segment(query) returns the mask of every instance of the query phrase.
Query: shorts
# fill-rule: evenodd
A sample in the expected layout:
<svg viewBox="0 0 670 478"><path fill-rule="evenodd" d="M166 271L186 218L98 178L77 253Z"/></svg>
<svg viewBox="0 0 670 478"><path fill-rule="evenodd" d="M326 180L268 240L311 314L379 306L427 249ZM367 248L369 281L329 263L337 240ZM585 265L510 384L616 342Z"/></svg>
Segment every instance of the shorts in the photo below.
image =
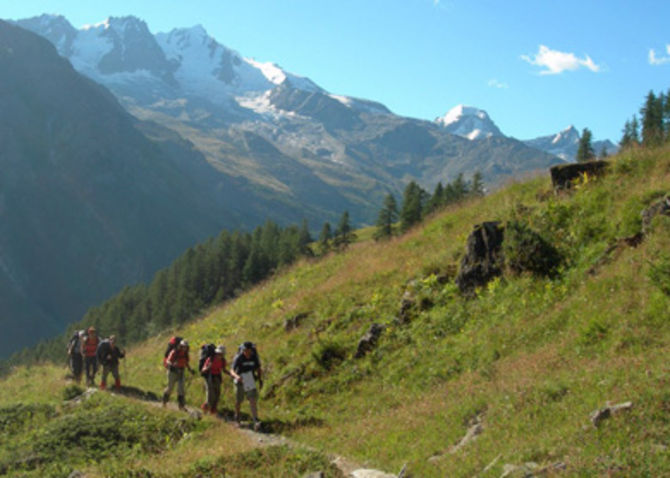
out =
<svg viewBox="0 0 670 478"><path fill-rule="evenodd" d="M245 398L250 399L258 399L258 391L256 388L245 392L242 382L241 381L236 384L236 399L237 403L243 402Z"/></svg>

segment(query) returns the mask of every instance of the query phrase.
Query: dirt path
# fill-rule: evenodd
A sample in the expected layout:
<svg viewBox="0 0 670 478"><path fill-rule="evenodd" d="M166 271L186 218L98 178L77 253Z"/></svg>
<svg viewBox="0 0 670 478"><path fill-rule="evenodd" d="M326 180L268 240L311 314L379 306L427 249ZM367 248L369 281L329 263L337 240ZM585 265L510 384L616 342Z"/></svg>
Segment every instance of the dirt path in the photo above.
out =
<svg viewBox="0 0 670 478"><path fill-rule="evenodd" d="M236 423L225 414L209 415L227 424L238 432L248 436L256 447L286 446L298 449L305 449L320 453L324 452L276 433L261 430L260 432L254 431L250 425L238 427ZM328 458L342 473L345 477L358 478L395 478L399 476L374 469L366 468L361 464L336 454L324 453ZM151 392L147 392L137 388L123 386L120 391L110 390L110 392L147 403L153 406L162 407L162 403L158 396ZM203 412L199 409L186 405L185 412L196 418L202 418ZM76 401L84 400L99 390L94 388L88 388L85 393L74 399ZM170 402L164 407L171 410L180 411L176 403Z"/></svg>

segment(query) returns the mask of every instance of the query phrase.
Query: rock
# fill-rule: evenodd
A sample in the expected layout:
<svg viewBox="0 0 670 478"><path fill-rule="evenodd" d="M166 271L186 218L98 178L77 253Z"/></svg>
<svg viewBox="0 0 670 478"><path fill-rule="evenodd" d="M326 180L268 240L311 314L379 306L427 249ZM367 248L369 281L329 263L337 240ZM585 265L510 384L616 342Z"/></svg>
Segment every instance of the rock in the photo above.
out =
<svg viewBox="0 0 670 478"><path fill-rule="evenodd" d="M475 420L475 423L468 429L466 433L457 445L453 446L449 451L452 454L457 452L469 443L477 438L477 437L483 430L483 426L481 422L481 417L477 416Z"/></svg>
<svg viewBox="0 0 670 478"><path fill-rule="evenodd" d="M534 471L538 470L538 465L533 462L528 462L522 465L506 464L503 467L503 473L499 478L531 478L535 476Z"/></svg>
<svg viewBox="0 0 670 478"><path fill-rule="evenodd" d="M598 427L600 423L604 420L609 418L613 415L621 412L630 410L634 404L630 401L612 406L608 404L604 407L594 411L590 415L590 419L594 427Z"/></svg>
<svg viewBox="0 0 670 478"><path fill-rule="evenodd" d="M642 230L643 234L647 234L650 230L651 224L654 218L659 215L663 215L670 216L670 196L666 195L663 199L651 205L641 213L642 219Z"/></svg>
<svg viewBox="0 0 670 478"><path fill-rule="evenodd" d="M550 168L551 180L555 191L571 189L574 180L586 174L589 176L598 176L603 174L610 163L603 160L596 160L580 163L573 163L557 165Z"/></svg>
<svg viewBox="0 0 670 478"><path fill-rule="evenodd" d="M397 320L401 324L406 324L410 322L412 318L412 310L415 305L415 300L413 295L408 289L403 295L401 301L399 314Z"/></svg>
<svg viewBox="0 0 670 478"><path fill-rule="evenodd" d="M73 470L68 476L68 478L84 478L85 476L85 474L84 473L77 470Z"/></svg>
<svg viewBox="0 0 670 478"><path fill-rule="evenodd" d="M305 475L303 475L303 478L325 478L325 475L323 471L319 471L317 472L309 473Z"/></svg>
<svg viewBox="0 0 670 478"><path fill-rule="evenodd" d="M484 286L492 279L502 274L503 261L502 250L502 245L504 237L504 229L497 220L475 225L467 240L466 253L461 261L460 271L455 281L462 293L468 294L473 292L476 287Z"/></svg>
<svg viewBox="0 0 670 478"><path fill-rule="evenodd" d="M379 337L384 330L384 326L380 324L373 323L369 329L363 337L359 340L356 353L355 352L354 358L361 358L374 348L376 344Z"/></svg>
<svg viewBox="0 0 670 478"><path fill-rule="evenodd" d="M386 473L378 470L372 469L358 469L351 472L349 476L352 478L397 478L397 475L393 474Z"/></svg>

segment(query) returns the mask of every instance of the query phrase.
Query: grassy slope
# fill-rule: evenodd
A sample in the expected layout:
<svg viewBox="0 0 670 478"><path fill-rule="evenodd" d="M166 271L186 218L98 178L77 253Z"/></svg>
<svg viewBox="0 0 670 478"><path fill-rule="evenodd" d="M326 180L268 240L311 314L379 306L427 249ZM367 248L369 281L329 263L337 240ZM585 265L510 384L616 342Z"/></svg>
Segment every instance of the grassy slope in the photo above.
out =
<svg viewBox="0 0 670 478"><path fill-rule="evenodd" d="M211 341L227 344L229 360L235 345L248 338L258 343L267 374L261 407L262 416L278 431L323 450L335 452L385 470L397 472L406 462L413 476L473 476L498 459L483 476L500 476L505 463L565 464L570 475L660 476L670 468L668 449L670 396L668 361L670 298L651 282L647 271L670 253L670 219L657 220L652 234L638 248L619 248L593 273L588 272L615 240L640 230L639 211L669 189L670 151L666 150L625 153L616 158L612 173L601 180L586 182L570 195L553 196L547 176L512 185L488 197L444 212L405 236L383 244L362 241L343 254L298 265L179 331L194 344ZM451 271L457 263L472 225L485 220L523 219L566 254L568 264L557 279L507 276L490 284L472 300L461 299L452 282L440 286L431 273ZM19 370L0 386L0 406L20 400L56 400L64 371L48 367L34 371ZM161 356L168 333L131 350L123 373L125 382L159 393L164 384ZM387 325L376 349L362 360L352 359L358 341L373 321ZM616 403L633 400L633 410L605 421L597 430L590 425L589 414L609 401ZM407 289L425 306L408 325L396 324L401 298ZM478 439L454 454L447 451L461 439L476 416L481 416L484 430ZM299 313L308 314L297 328L287 333L283 322ZM183 441L182 467L191 466L197 458ZM199 383L190 386L188 400L196 406L202 398ZM142 465L160 475L159 459L145 457ZM224 407L231 408L231 389L224 394ZM35 395L26 390L43 390L46 384L51 393Z"/></svg>

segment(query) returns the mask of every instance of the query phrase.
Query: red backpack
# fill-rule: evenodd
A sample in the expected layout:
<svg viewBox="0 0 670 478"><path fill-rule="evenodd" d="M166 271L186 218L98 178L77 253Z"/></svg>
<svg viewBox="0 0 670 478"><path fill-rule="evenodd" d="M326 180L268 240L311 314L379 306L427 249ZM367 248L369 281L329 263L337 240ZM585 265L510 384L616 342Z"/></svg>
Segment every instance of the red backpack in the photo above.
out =
<svg viewBox="0 0 670 478"><path fill-rule="evenodd" d="M164 355L163 362L164 367L167 368L167 358L172 350L176 349L180 342L181 342L182 338L178 336L174 336L169 339Z"/></svg>

